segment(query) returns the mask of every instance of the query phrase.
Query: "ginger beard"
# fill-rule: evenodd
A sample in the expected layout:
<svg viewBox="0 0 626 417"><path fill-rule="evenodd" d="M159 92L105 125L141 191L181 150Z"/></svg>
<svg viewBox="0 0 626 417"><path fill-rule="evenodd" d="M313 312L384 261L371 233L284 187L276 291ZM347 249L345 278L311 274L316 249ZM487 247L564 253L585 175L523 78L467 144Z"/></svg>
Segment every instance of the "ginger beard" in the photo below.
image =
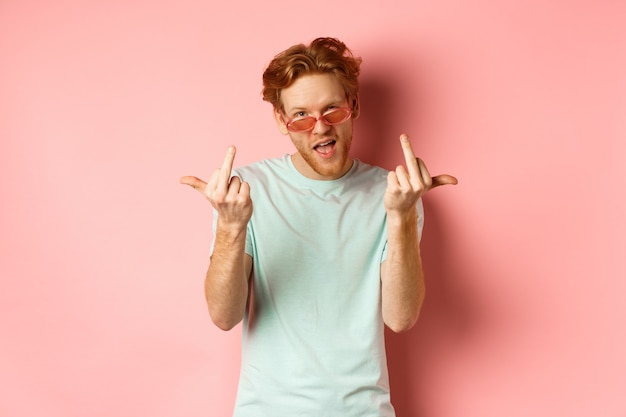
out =
<svg viewBox="0 0 626 417"><path fill-rule="evenodd" d="M311 140L302 140L299 138L295 138L296 134L290 134L290 137L297 151L293 158L295 166L298 167L298 156L320 177L318 179L336 179L344 175L351 166L352 162L349 158L352 138L351 131L345 135L327 135L322 139L313 140L313 143L319 143L323 146L311 146ZM349 120L345 124L351 124Z"/></svg>

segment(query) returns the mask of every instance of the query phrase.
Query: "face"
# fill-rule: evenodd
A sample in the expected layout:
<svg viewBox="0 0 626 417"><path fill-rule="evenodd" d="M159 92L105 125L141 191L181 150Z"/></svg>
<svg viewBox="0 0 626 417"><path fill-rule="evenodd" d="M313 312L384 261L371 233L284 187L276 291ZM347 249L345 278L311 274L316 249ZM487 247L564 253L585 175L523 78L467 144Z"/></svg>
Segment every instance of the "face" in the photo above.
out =
<svg viewBox="0 0 626 417"><path fill-rule="evenodd" d="M300 77L289 87L281 91L281 96L284 112L274 111L276 122L281 133L289 135L297 151L292 157L294 165L300 173L309 178L320 180L330 180L339 178L347 172L353 164L349 154L352 137L353 119L357 117L358 102L356 98L352 99L347 98L344 90L338 79L333 74L309 74ZM318 120L312 130L304 132L292 132L287 130L286 122L296 117L309 116L318 117L329 110L337 107L349 107L354 110L353 117L342 123L332 126L325 124L322 120Z"/></svg>

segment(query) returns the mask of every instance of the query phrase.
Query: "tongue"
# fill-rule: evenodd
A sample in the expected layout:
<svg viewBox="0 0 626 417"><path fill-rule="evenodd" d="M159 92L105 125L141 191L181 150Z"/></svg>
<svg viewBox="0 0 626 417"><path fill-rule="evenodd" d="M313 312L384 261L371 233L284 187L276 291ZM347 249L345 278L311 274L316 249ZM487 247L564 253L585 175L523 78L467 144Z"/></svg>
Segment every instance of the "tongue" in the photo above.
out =
<svg viewBox="0 0 626 417"><path fill-rule="evenodd" d="M333 147L334 143L329 143L329 144L321 146L316 147L316 151L323 154L327 154L331 152Z"/></svg>

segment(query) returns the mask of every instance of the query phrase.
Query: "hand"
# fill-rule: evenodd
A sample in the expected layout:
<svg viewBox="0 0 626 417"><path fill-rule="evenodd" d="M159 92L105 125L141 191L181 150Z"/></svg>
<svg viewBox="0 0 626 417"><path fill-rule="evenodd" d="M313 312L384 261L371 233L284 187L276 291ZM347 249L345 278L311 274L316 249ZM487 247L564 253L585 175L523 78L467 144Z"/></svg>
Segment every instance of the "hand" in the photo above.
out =
<svg viewBox="0 0 626 417"><path fill-rule="evenodd" d="M190 176L185 176L180 179L181 183L191 186L202 194L207 198L218 213L218 218L221 224L242 227L246 226L252 214L252 201L250 197L250 190L248 182L242 182L240 178L235 176L231 178L231 173L236 150L235 146L229 146L227 150L225 158L221 168L216 169L210 177L208 183L196 177Z"/></svg>
<svg viewBox="0 0 626 417"><path fill-rule="evenodd" d="M387 180L388 183L384 198L384 204L387 211L391 212L395 211L402 212L414 211L415 205L420 197L426 192L434 188L442 185L451 184L456 185L458 182L456 178L450 175L442 175L431 177L424 163L421 159L415 157L411 144L406 134L401 134L400 139L406 163L406 168L401 165L397 167L395 171L389 172Z"/></svg>

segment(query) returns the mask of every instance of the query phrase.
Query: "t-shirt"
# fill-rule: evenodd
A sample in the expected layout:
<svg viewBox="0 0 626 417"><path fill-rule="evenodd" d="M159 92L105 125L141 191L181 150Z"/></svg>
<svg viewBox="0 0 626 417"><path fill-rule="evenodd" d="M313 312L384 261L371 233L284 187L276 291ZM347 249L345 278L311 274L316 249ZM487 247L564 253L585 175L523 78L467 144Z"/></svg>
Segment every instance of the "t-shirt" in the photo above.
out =
<svg viewBox="0 0 626 417"><path fill-rule="evenodd" d="M395 417L390 397L381 308L380 264L385 259L387 242L386 215L383 201L388 171L355 160L350 170L341 179L326 181L313 180L301 175L293 165L289 154L280 158L268 159L237 169L234 174L250 184L253 213L248 225L245 252L254 258L250 303L243 322L241 371L234 417ZM418 205L420 235L423 209L420 201Z"/></svg>

